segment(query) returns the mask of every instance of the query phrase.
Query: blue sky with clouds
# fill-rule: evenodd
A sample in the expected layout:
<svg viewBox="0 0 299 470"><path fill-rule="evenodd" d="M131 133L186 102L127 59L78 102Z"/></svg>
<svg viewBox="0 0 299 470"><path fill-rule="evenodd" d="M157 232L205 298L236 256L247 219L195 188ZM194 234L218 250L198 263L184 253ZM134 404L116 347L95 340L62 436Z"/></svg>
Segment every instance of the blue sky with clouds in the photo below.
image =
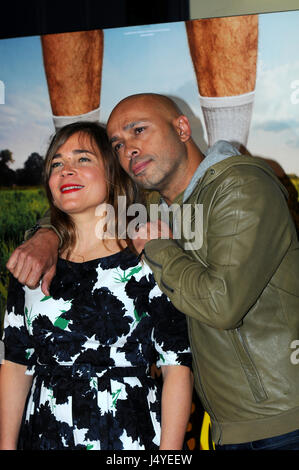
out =
<svg viewBox="0 0 299 470"><path fill-rule="evenodd" d="M292 95L296 90L292 87L299 78L299 54L298 50L299 36L299 11L260 15L259 22L259 55L255 102L248 147L252 153L271 158L279 163L287 173L296 173L299 177L299 103L292 102Z"/></svg>
<svg viewBox="0 0 299 470"><path fill-rule="evenodd" d="M184 111L191 115L191 123L196 140L205 151L206 141L194 72L190 57L184 22L137 27L108 29L104 32L105 49L101 96L101 121L105 122L113 106L123 97L129 94L147 91L157 92L179 97L183 102ZM299 11L259 15L259 56L255 103L248 146L251 153L274 159L281 164L287 173L295 173L299 175L299 104L291 103L292 83L299 79ZM51 118L51 111L42 59L42 52L39 37L9 39L0 41L0 80L5 84L5 104L0 104L0 149L8 148L13 151L15 162L12 168L22 167L29 154L35 151L44 154L50 135L54 130Z"/></svg>

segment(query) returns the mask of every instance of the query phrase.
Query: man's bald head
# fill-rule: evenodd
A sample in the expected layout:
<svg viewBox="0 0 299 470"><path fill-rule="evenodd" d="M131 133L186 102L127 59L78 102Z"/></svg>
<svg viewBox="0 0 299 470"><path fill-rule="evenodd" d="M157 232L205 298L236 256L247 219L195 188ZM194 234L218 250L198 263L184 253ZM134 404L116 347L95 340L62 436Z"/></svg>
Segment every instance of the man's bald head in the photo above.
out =
<svg viewBox="0 0 299 470"><path fill-rule="evenodd" d="M166 118L171 120L183 114L182 112L174 101L166 96L158 94L152 93L143 93L131 95L121 100L115 107L112 111L108 120L108 123L115 113L127 108L134 107L136 104L144 106L144 109L153 108Z"/></svg>
<svg viewBox="0 0 299 470"><path fill-rule="evenodd" d="M118 157L120 163L123 168L136 183L147 189L160 191L165 200L171 201L174 195L179 193L190 179L202 159L202 155L192 140L189 120L181 111L174 101L165 96L151 93L143 93L129 96L120 101L113 110L107 122L107 133L115 153Z"/></svg>

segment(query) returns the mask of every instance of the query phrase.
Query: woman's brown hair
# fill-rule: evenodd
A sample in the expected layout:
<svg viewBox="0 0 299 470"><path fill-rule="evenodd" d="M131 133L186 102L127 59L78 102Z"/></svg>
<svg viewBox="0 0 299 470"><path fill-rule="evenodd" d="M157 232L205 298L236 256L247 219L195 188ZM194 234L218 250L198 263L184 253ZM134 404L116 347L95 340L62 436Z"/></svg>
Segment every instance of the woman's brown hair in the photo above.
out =
<svg viewBox="0 0 299 470"><path fill-rule="evenodd" d="M80 121L65 126L58 130L52 138L45 157L44 172L44 180L50 208L51 222L60 233L62 240L60 251L65 252L69 255L76 242L76 231L74 223L69 215L62 211L54 205L52 194L49 185L49 180L51 172L52 159L62 145L75 133L79 133L79 137L89 136L91 145L93 149L97 148L101 155L106 173L107 195L106 203L113 206L115 214L115 232L116 240L121 248L118 230L118 196L126 196L126 214L128 206L137 202L143 202L142 194L136 185L124 171L119 164L116 157L113 152L104 128L99 123L93 122ZM128 246L134 251L132 241L122 234L121 238L125 238ZM125 221L129 222L127 215Z"/></svg>

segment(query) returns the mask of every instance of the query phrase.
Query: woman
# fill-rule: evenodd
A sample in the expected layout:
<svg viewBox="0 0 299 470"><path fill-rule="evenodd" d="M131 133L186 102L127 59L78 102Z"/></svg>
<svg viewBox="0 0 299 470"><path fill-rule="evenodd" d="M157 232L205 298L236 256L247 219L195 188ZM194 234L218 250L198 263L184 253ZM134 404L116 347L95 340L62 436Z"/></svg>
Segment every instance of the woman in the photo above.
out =
<svg viewBox="0 0 299 470"><path fill-rule="evenodd" d="M63 238L55 277L51 284L50 296L45 297L39 287L31 291L12 278L9 290L4 335L6 359L1 367L0 382L0 448L5 449L148 449L181 449L190 412L192 389L190 366L191 359L184 316L176 310L157 286L149 269L130 248L130 240L105 237L106 225L100 225L96 209L102 204L110 204L118 217L117 197L125 194L127 206L136 201L137 193L133 184L115 162L104 130L98 124L81 122L65 126L53 138L45 159L46 185L53 222ZM155 362L161 367L163 378L162 394L158 381L150 376L150 365ZM116 235L120 225L116 219Z"/></svg>

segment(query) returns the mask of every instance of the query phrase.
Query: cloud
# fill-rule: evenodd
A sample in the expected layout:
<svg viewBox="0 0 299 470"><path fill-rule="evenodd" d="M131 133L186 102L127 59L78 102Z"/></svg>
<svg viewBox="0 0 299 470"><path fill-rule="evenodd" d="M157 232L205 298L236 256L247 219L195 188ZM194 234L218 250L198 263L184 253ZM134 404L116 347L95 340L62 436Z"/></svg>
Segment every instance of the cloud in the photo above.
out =
<svg viewBox="0 0 299 470"><path fill-rule="evenodd" d="M299 79L299 60L289 64L285 64L269 69L263 69L257 74L256 95L254 109L254 124L258 126L265 122L280 123L285 126L291 125L297 127L299 124L299 103L295 105L291 97L294 93L293 82Z"/></svg>
<svg viewBox="0 0 299 470"><path fill-rule="evenodd" d="M251 129L252 138L256 132L263 132L265 142L276 141L278 136L281 142L277 151L278 153L283 142L288 146L298 150L299 146L299 101L294 100L294 85L299 79L299 60L292 63L279 65L271 68L262 67L258 67L255 98Z"/></svg>
<svg viewBox="0 0 299 470"><path fill-rule="evenodd" d="M44 93L43 89L37 87L29 94L24 95L16 94L10 96L8 101L0 107L0 149L7 148L13 152L15 162L12 168L21 168L28 157L32 152L43 153L50 135L54 130L51 118L51 109L48 96Z"/></svg>
<svg viewBox="0 0 299 470"><path fill-rule="evenodd" d="M299 129L299 121L293 120L295 119L289 119L291 120L279 121L275 120L271 120L263 122L256 123L253 127L254 129L267 131L272 132L281 132L285 130L291 130L295 128Z"/></svg>
<svg viewBox="0 0 299 470"><path fill-rule="evenodd" d="M299 78L299 59L292 62L269 67L270 66L260 60L257 75L255 98L253 112L248 144L248 149L253 155L257 155L272 159L279 163L286 173L295 173L299 175L299 158L298 154L299 144L299 102L297 105L294 99L294 84Z"/></svg>

